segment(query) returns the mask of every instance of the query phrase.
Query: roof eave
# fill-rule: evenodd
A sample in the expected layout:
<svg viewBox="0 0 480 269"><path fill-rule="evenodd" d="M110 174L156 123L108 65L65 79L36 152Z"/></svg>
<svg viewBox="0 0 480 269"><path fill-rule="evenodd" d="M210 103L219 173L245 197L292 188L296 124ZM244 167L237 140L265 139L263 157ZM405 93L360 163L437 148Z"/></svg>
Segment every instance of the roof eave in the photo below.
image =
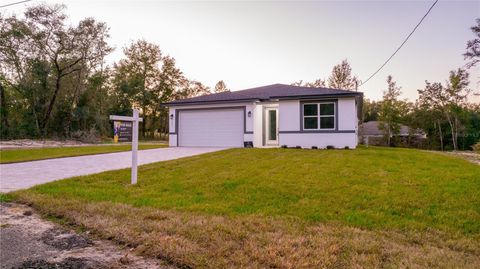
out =
<svg viewBox="0 0 480 269"><path fill-rule="evenodd" d="M318 99L332 98L345 97L356 97L364 95L360 92L353 92L351 93L339 93L335 94L313 95L306 95L284 96L272 96L267 99L256 98L252 98L229 100L202 101L188 101L190 102L175 101L163 103L159 104L163 107L183 106L202 105L214 104L227 103L235 103L257 101L266 101L274 99L279 100L295 100Z"/></svg>
<svg viewBox="0 0 480 269"><path fill-rule="evenodd" d="M170 102L162 103L159 105L163 107L184 106L201 105L215 104L226 103L235 103L248 102L257 101L261 99L255 98L249 98L247 99L225 100L205 101L200 101L182 102L178 102L174 101Z"/></svg>
<svg viewBox="0 0 480 269"><path fill-rule="evenodd" d="M314 95L306 95L286 96L273 96L269 99L287 100L306 99L320 99L327 98L346 97L354 97L361 96L364 94L362 93L340 93L336 94L332 94Z"/></svg>

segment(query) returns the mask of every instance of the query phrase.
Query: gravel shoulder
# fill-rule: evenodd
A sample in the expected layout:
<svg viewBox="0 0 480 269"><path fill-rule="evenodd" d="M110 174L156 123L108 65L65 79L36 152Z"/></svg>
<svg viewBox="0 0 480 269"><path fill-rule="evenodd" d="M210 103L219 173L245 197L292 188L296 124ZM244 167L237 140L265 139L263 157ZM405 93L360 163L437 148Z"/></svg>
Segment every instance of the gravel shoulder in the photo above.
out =
<svg viewBox="0 0 480 269"><path fill-rule="evenodd" d="M480 153L471 151L459 151L455 152L447 152L446 154L452 155L457 157L462 158L475 164L480 165Z"/></svg>
<svg viewBox="0 0 480 269"><path fill-rule="evenodd" d="M55 223L43 219L28 206L14 203L0 203L0 268L74 268L78 269L91 268L174 268L159 260L149 259L138 256L130 249L120 247L109 241L95 239L89 232L79 233L69 230Z"/></svg>
<svg viewBox="0 0 480 269"><path fill-rule="evenodd" d="M62 147L87 146L97 145L95 144L87 143L83 143L79 141L73 140L44 140L22 139L15 140L10 140L0 141L0 150L17 149L24 149L39 148Z"/></svg>

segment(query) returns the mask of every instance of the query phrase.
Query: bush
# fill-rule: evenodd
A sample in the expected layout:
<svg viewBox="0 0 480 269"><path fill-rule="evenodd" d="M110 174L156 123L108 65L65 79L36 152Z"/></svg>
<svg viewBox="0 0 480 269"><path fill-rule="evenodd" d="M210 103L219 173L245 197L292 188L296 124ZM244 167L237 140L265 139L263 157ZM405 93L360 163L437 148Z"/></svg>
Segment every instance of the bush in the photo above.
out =
<svg viewBox="0 0 480 269"><path fill-rule="evenodd" d="M101 137L97 130L93 128L88 131L80 130L72 132L71 137L72 139L85 143L97 143L101 142Z"/></svg>
<svg viewBox="0 0 480 269"><path fill-rule="evenodd" d="M477 143L471 146L473 150L480 153L480 142L477 142Z"/></svg>
<svg viewBox="0 0 480 269"><path fill-rule="evenodd" d="M349 146L345 146L344 149L348 150L349 148L350 150Z"/></svg>
<svg viewBox="0 0 480 269"><path fill-rule="evenodd" d="M326 149L334 149L336 148L332 145L328 145L327 144Z"/></svg>

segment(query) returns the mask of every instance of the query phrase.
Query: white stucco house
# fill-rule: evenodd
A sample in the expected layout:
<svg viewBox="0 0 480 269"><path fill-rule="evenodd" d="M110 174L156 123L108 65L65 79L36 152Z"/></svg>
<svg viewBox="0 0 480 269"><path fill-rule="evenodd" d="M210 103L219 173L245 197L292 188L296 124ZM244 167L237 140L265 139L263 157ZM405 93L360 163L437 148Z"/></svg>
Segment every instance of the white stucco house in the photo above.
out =
<svg viewBox="0 0 480 269"><path fill-rule="evenodd" d="M169 108L169 145L173 147L179 146L212 147L277 147L281 146L309 148L313 147L324 148L331 146L338 148L356 148L358 141L358 121L361 111L363 93L345 90L325 88L313 88L279 84L265 86L237 91L225 92L178 100L162 104Z"/></svg>

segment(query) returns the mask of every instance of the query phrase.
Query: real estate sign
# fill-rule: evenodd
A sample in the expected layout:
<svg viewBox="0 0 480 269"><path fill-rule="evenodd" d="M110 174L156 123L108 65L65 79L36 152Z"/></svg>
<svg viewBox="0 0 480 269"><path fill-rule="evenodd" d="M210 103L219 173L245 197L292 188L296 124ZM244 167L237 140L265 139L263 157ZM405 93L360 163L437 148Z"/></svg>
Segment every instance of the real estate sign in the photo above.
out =
<svg viewBox="0 0 480 269"><path fill-rule="evenodd" d="M114 141L117 142L132 142L132 157L131 180L131 184L137 184L137 177L138 147L138 123L143 121L143 119L139 117L139 111L133 108L133 116L131 117L126 116L110 115L110 120L114 120Z"/></svg>
<svg viewBox="0 0 480 269"><path fill-rule="evenodd" d="M114 121L114 129L113 127L114 133L114 141L115 143L120 142L132 142L133 126L133 125L132 121Z"/></svg>

